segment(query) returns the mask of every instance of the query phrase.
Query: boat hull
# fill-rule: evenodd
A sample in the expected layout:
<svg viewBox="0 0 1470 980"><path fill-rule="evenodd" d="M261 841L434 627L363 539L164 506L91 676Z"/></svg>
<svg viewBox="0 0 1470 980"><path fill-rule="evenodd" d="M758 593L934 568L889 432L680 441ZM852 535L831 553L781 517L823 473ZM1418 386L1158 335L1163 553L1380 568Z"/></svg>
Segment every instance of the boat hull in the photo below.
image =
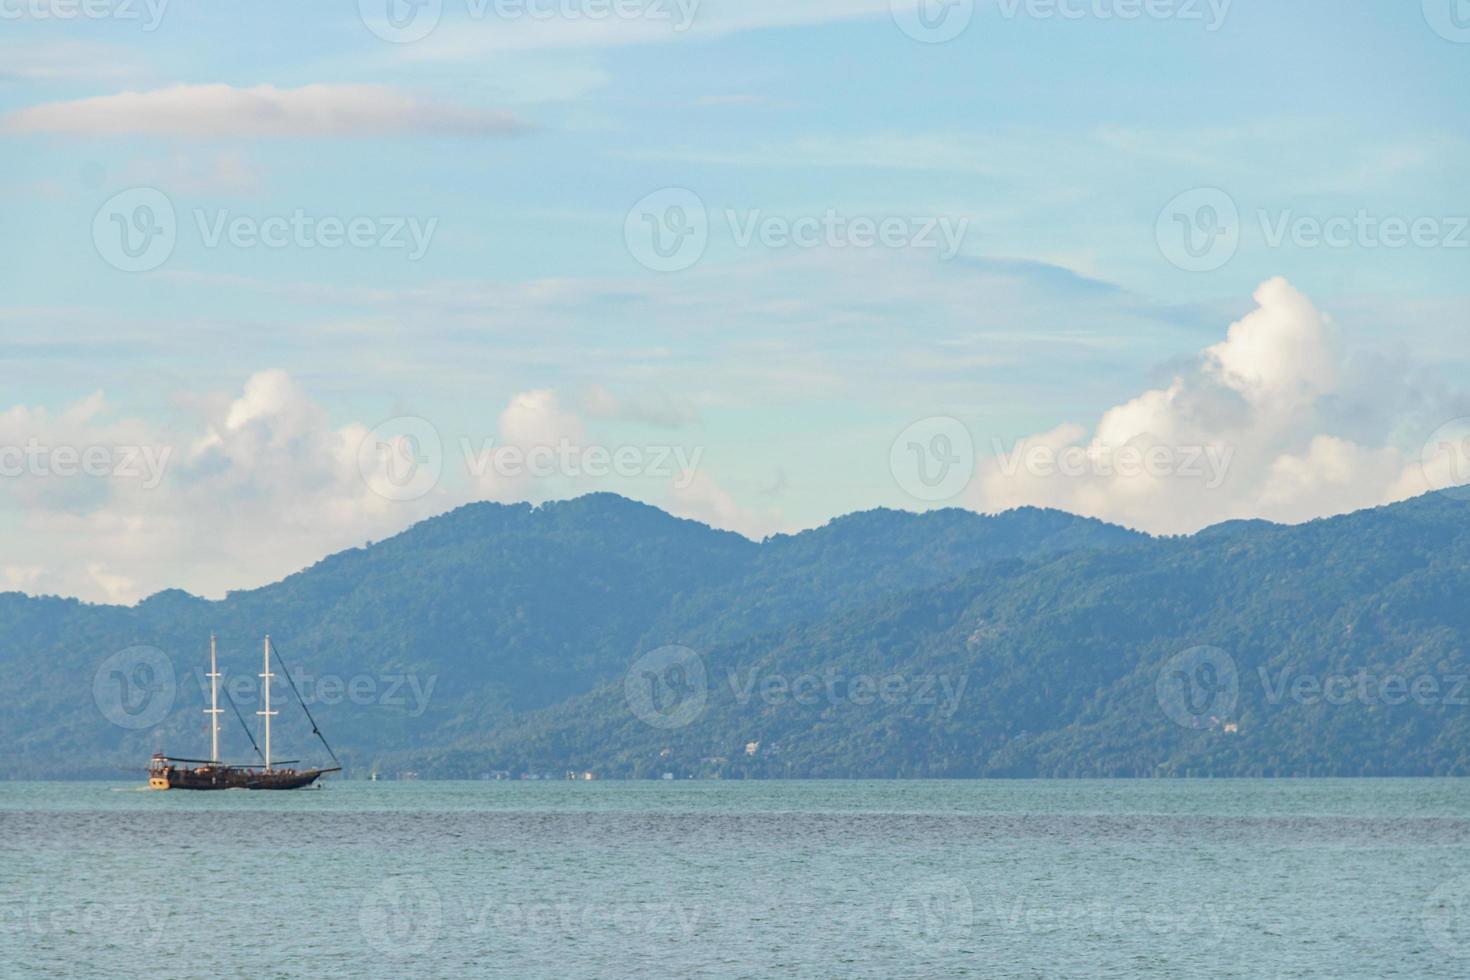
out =
<svg viewBox="0 0 1470 980"><path fill-rule="evenodd" d="M309 787L327 772L336 770L253 770L206 766L194 769L174 768L150 774L149 788L164 790L194 790L199 791L237 789L262 790L291 790Z"/></svg>

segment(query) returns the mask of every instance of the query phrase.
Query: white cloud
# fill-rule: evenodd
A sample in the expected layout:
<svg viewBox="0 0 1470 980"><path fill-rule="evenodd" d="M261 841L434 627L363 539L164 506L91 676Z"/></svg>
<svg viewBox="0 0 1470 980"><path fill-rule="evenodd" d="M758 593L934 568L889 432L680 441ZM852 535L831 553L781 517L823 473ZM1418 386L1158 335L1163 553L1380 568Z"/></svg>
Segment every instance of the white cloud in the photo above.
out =
<svg viewBox="0 0 1470 980"><path fill-rule="evenodd" d="M276 581L334 552L391 535L415 522L474 500L543 502L605 489L657 500L672 492L682 513L759 537L780 524L776 514L746 511L698 470L702 449L681 446L644 456L657 466L619 483L607 472L590 472L587 453L600 446L606 460L623 442L589 432L584 420L548 388L512 396L483 440L444 428L437 450L424 443L418 450L440 455L441 478L408 500L383 492L394 459L362 450L392 434L357 422L335 423L286 371L272 369L250 375L238 393L174 399L193 419L173 428L120 417L99 391L57 411L19 405L0 412L0 511L10 522L6 553L0 567L0 588L76 596L92 601L129 602L172 586L211 597ZM489 453L510 448L509 469L489 464Z"/></svg>
<svg viewBox="0 0 1470 980"><path fill-rule="evenodd" d="M268 371L251 376L238 398L213 397L202 403L202 432L183 432L130 419L117 420L98 394L56 413L17 406L0 416L0 447L6 447L6 476L0 488L18 506L20 530L11 535L2 579L13 586L106 601L130 601L162 588L176 586L211 595L265 583L308 565L330 552L390 533L445 506L434 496L406 504L381 498L370 489L358 466L358 448L367 430L360 426L331 427L325 413L284 372ZM90 471L63 470L62 464L91 451L102 464ZM11 447L36 446L35 463L20 464Z"/></svg>
<svg viewBox="0 0 1470 980"><path fill-rule="evenodd" d="M887 18L892 15L890 0L653 0L635 5L636 16L531 16L530 11L555 10L556 4L531 2L521 5L504 5L517 15L496 16L493 3L484 17L448 18L427 38L407 47L401 56L410 60L465 61L503 52L607 48L658 43L674 43L693 38L711 38L771 28L806 26L856 19ZM925 0L896 0L902 5L912 5Z"/></svg>
<svg viewBox="0 0 1470 980"><path fill-rule="evenodd" d="M675 429L699 421L699 409L688 400L674 397L663 391L645 391L619 396L603 385L591 385L583 394L581 399L584 410L593 417L633 422L662 428Z"/></svg>
<svg viewBox="0 0 1470 980"><path fill-rule="evenodd" d="M1331 320L1282 278L1265 282L1255 293L1256 309L1230 327L1225 340L1203 351L1194 367L1175 376L1167 386L1146 392L1105 412L1091 429L1071 423L1011 445L1005 445L981 467L973 501L982 509L995 510L1030 504L1055 507L1158 533L1187 533L1230 518L1264 518L1291 523L1405 499L1431 489L1415 446L1364 444L1333 429L1344 428L1342 404L1358 410L1366 401L1348 387L1349 362ZM1372 403L1393 410L1416 399L1387 389L1413 382L1387 374L1373 379ZM1388 432L1397 420L1383 419L1368 427L1355 417L1356 427Z"/></svg>
<svg viewBox="0 0 1470 980"><path fill-rule="evenodd" d="M779 511L748 508L739 503L735 497L706 472L699 472L687 487L672 487L664 505L668 512L677 516L702 522L718 528L735 531L756 541L786 529Z"/></svg>
<svg viewBox="0 0 1470 980"><path fill-rule="evenodd" d="M504 442L524 449L533 446L554 446L564 439L576 445L586 442L586 435L580 418L573 413L563 409L556 392L542 389L525 392L514 396L499 418L500 431Z"/></svg>
<svg viewBox="0 0 1470 980"><path fill-rule="evenodd" d="M46 104L16 111L0 120L0 131L18 134L42 133L87 136L143 135L186 138L359 137L416 133L467 136L506 135L524 127L507 113L442 105L387 86L371 84L316 84L288 90L265 84L246 89L225 84L184 85Z"/></svg>
<svg viewBox="0 0 1470 980"><path fill-rule="evenodd" d="M28 40L0 42L0 81L13 80L26 82L65 83L84 81L102 81L121 82L144 75L143 64L131 51L116 45L77 41L60 41L42 42Z"/></svg>

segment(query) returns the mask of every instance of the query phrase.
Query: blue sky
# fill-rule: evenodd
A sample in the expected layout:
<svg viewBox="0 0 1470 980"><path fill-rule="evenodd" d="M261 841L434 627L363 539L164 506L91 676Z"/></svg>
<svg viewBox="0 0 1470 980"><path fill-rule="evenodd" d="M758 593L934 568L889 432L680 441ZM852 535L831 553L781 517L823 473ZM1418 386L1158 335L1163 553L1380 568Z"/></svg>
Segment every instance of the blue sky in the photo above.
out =
<svg viewBox="0 0 1470 980"><path fill-rule="evenodd" d="M1465 195L1470 16L1455 0L1374 4L1086 0L935 3L920 21L913 0L627 0L622 18L564 0L399 6L406 34L389 24L385 1L184 5L98 0L85 18L61 0L0 2L0 159L5 165L3 442L172 446L167 472L145 491L115 474L70 481L32 471L9 478L0 523L16 542L0 586L126 600L172 584L211 594L263 581L467 499L546 499L607 488L758 537L867 507L1055 505L1171 534L1240 515L1298 520L1429 489L1411 477L1430 434L1464 415L1470 202ZM1108 476L1063 485L996 474L994 456L1024 439L1093 446L1115 438L1230 448L1239 461L1223 489L1172 480L1140 489ZM465 466L461 446L492 441L698 450L698 479L658 474L489 478ZM441 476L419 496L388 501L350 462L365 431L401 416L430 422ZM894 440L916 423L930 448L936 419L958 420L974 447L962 462L973 478L938 500L896 470ZM139 189L163 195L173 245L143 272L119 269L116 236L136 214ZM665 204L693 200L703 212L708 242L666 272L648 268L639 228L682 229ZM269 248L249 236L294 214L314 229ZM332 223L366 220L362 247L330 247ZM1281 357L1322 369L1283 379L1266 365ZM894 244L865 244L863 223L890 223ZM1416 241L1390 246L1395 220L1418 229Z"/></svg>

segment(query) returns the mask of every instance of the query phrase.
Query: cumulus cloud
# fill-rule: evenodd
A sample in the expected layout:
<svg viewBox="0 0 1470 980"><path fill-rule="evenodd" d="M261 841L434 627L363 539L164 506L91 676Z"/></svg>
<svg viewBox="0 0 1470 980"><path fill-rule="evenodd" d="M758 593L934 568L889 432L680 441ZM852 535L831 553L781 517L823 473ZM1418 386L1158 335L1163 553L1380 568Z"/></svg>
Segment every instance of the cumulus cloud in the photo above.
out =
<svg viewBox="0 0 1470 980"><path fill-rule="evenodd" d="M121 416L99 391L58 411L19 405L0 412L0 511L10 519L6 553L0 561L0 589L68 595L95 601L130 602L170 586L213 597L277 580L337 551L393 534L418 521L474 500L542 502L598 490L615 490L659 502L673 492L686 513L730 529L762 534L775 518L745 511L701 473L699 447L630 443L589 432L586 421L551 389L528 390L511 397L483 438L431 427L413 444L404 444L400 418L376 427L355 421L337 424L292 376L278 369L249 375L240 391L177 399L193 417L175 428ZM402 467L431 463L435 479L420 483Z"/></svg>
<svg viewBox="0 0 1470 980"><path fill-rule="evenodd" d="M994 442L976 481L974 504L992 511L1028 504L1054 507L1158 533L1188 533L1227 519L1258 518L1296 522L1405 499L1432 489L1417 445L1366 444L1347 435L1348 427L1392 431L1392 420L1346 421L1368 401L1351 387L1367 380L1357 376L1331 319L1283 278L1266 281L1255 293L1256 309L1229 327L1225 340L1202 351L1189 370L1180 372L1164 387L1150 390L1107 411L1090 428L1070 423L1014 443ZM1406 377L1387 374L1372 379L1374 404L1396 408L1414 400L1405 393L1379 391L1410 383Z"/></svg>
<svg viewBox="0 0 1470 980"><path fill-rule="evenodd" d="M563 439L573 443L585 443L585 433L580 418L573 413L563 409L556 393L552 390L540 389L521 393L513 397L510 403L500 416L499 421L502 438L510 444L523 448L538 445L554 446Z"/></svg>
<svg viewBox="0 0 1470 980"><path fill-rule="evenodd" d="M375 494L359 465L359 448L368 431L361 426L332 427L323 411L282 371L265 371L250 377L239 395L205 399L198 428L191 432L120 418L99 394L56 413L18 407L3 413L0 436L5 474L0 489L16 505L18 529L11 537L0 583L30 592L51 592L101 601L132 601L161 588L179 586L208 595L263 584L316 561L329 552L387 534L444 506L440 497L405 503Z"/></svg>
<svg viewBox="0 0 1470 980"><path fill-rule="evenodd" d="M18 110L0 120L0 131L16 134L59 134L81 136L153 136L193 138L361 137L419 134L466 136L494 136L510 134L524 128L511 114L452 106L422 99L388 86L372 84L315 84L289 90L266 84L248 88L217 84L183 85L52 103Z"/></svg>
<svg viewBox="0 0 1470 980"><path fill-rule="evenodd" d="M687 486L671 488L664 506L672 514L723 529L735 531L756 541L786 529L779 511L750 508L740 504L736 497L706 472L699 472Z"/></svg>

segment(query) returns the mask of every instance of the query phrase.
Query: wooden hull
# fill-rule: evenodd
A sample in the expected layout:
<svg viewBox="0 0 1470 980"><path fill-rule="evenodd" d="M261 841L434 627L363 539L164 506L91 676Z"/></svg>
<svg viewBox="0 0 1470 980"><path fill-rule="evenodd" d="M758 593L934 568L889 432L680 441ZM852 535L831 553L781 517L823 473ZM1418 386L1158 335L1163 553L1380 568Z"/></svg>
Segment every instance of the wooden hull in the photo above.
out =
<svg viewBox="0 0 1470 980"><path fill-rule="evenodd" d="M196 769L176 768L153 772L150 776L150 789L209 790L243 789L256 790L289 790L305 788L316 782L324 773L337 770L254 770L204 766Z"/></svg>

